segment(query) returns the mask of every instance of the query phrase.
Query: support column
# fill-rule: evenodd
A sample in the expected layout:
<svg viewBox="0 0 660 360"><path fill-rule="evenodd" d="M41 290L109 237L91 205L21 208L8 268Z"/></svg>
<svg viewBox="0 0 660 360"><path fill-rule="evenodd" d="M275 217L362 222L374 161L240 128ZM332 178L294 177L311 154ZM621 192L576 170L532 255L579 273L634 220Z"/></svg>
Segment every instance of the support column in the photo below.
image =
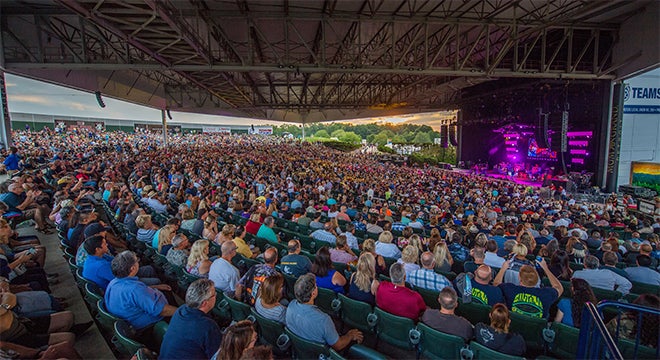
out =
<svg viewBox="0 0 660 360"><path fill-rule="evenodd" d="M11 134L11 122L8 107L7 98L7 94L5 80L5 75L4 71L0 70L0 136L0 140L4 148L9 149L9 147L13 145Z"/></svg>
<svg viewBox="0 0 660 360"><path fill-rule="evenodd" d="M168 146L167 126L167 119L166 110L162 109L164 110L161 110L162 120L162 128L163 142L163 146L166 147Z"/></svg>
<svg viewBox="0 0 660 360"><path fill-rule="evenodd" d="M456 167L462 159L462 121L463 114L462 116L462 110L458 110L456 115L457 133L457 138L456 161Z"/></svg>
<svg viewBox="0 0 660 360"><path fill-rule="evenodd" d="M612 99L610 125L606 170L606 192L616 192L616 187L618 179L618 171L622 130L623 114L624 90L624 83L618 83L614 85L612 93Z"/></svg>

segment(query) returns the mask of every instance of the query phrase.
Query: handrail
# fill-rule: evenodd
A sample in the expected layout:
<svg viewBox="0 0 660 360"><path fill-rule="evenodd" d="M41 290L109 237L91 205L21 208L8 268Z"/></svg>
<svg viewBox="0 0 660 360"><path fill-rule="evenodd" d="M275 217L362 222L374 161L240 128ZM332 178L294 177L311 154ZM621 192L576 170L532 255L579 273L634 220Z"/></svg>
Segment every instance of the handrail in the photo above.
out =
<svg viewBox="0 0 660 360"><path fill-rule="evenodd" d="M660 316L660 309L642 306L637 304L625 303L607 300L603 300L596 306L602 318L604 308L613 307L619 309L625 309L637 312L637 327L634 350L633 354L636 359L640 343L641 337L642 316L644 312L653 315ZM619 337L619 333L621 313L617 313L617 325L614 338L618 343ZM660 337L656 346L656 358L660 358Z"/></svg>
<svg viewBox="0 0 660 360"><path fill-rule="evenodd" d="M576 356L576 359L599 359L606 358L614 360L624 360L614 341L608 331L596 306L592 302L587 302L583 311L582 316L579 337L579 344ZM603 342L609 356L605 356L601 355Z"/></svg>

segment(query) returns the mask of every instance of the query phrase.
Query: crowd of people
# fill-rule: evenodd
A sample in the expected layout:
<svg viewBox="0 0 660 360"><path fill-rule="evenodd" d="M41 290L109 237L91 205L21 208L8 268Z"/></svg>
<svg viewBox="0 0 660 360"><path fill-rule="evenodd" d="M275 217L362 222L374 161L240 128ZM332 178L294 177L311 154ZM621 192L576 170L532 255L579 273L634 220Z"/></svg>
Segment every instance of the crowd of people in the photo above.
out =
<svg viewBox="0 0 660 360"><path fill-rule="evenodd" d="M520 334L509 334L510 312L579 327L584 302L596 302L593 288L630 294L635 283L660 287L658 268L660 220L642 221L618 206L616 195L603 204L578 202L569 195L550 198L540 189L505 181L430 167L412 167L381 163L371 153L335 151L325 146L275 137L196 134L172 135L166 148L160 135L84 132L55 133L46 129L40 132L15 132L15 147L5 154L6 171L14 176L0 188L0 208L11 223L32 219L38 232L50 233L55 226L67 246L75 251L77 265L83 268L83 276L103 289L106 310L134 326L137 338L149 345L155 323L169 321L168 331L159 350L161 358L231 359L269 356L269 349L258 346L255 325L244 320L231 325L223 335L217 323L208 315L216 303L217 291L253 306L260 315L283 324L300 337L332 346L338 352L364 340L364 334L354 328L341 335L329 315L313 305L322 287L398 315L422 322L439 331L462 337L506 354L524 355L528 349ZM42 270L44 251L36 239L22 239L0 231L0 269L11 287L49 294L48 283L54 277ZM129 241L110 227L99 212L98 192L116 220L125 225L128 234L166 257L169 262L200 278L185 290L185 304L179 304L171 288L150 265L141 265ZM460 299L490 305L490 324L473 324L455 313ZM1 332L4 341L33 348L57 342L46 339L37 344L17 328L19 314L2 307L0 316L13 316L12 326ZM650 316L640 326L642 345L656 347L658 319ZM622 326L621 337L636 338L637 316L630 314L609 324L613 331ZM31 328L69 345L75 338L54 336L72 327L58 326L51 313L50 327ZM633 295L633 302L647 307L660 308L657 292ZM412 286L438 292L438 309L432 309ZM300 236L290 237L278 230L278 220L296 224ZM285 275L297 278L291 298L283 291ZM316 243L316 253L308 253L300 240L307 236ZM258 262L248 269L235 266L236 256ZM259 249L253 239L263 239L272 246ZM25 262L28 270L19 275L15 269ZM210 255L210 248L218 246L219 256ZM562 283L570 282L570 295ZM286 257L276 245L286 247Z"/></svg>

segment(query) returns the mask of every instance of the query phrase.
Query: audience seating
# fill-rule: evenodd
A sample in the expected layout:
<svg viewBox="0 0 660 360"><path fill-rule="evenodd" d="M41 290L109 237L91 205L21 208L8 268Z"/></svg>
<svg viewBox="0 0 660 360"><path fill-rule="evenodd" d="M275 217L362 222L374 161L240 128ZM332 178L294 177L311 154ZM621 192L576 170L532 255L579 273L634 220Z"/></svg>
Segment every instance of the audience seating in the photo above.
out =
<svg viewBox="0 0 660 360"><path fill-rule="evenodd" d="M417 325L417 329L420 333L420 341L418 347L418 353L426 358L433 359L460 359L460 351L465 345L463 338L438 331L421 322Z"/></svg>
<svg viewBox="0 0 660 360"><path fill-rule="evenodd" d="M369 315L373 313L373 309L371 305L365 302L352 299L343 294L338 294L338 298L341 304L340 311L340 316L345 328L355 328L360 330L364 333L372 333L374 329L369 323L368 319Z"/></svg>
<svg viewBox="0 0 660 360"><path fill-rule="evenodd" d="M477 360L481 359L488 360L496 359L501 360L524 360L524 357L520 357L514 356L509 355L498 352L480 344L475 341L473 341L468 345L472 355L471 357L463 357L463 359Z"/></svg>
<svg viewBox="0 0 660 360"><path fill-rule="evenodd" d="M553 343L550 348L552 354L561 359L575 359L579 340L579 329L559 323L553 322L551 327L555 332L555 338Z"/></svg>
<svg viewBox="0 0 660 360"><path fill-rule="evenodd" d="M293 351L293 355L294 359L317 359L321 355L328 357L329 355L329 347L324 344L311 341L302 338L296 335L287 328L285 326L285 333L289 338L292 344Z"/></svg>
<svg viewBox="0 0 660 360"><path fill-rule="evenodd" d="M389 344L406 350L412 350L416 345L419 338L419 334L415 328L415 324L413 320L388 313L377 307L375 307L374 313L376 317L375 333L376 333L378 341L384 341Z"/></svg>
<svg viewBox="0 0 660 360"><path fill-rule="evenodd" d="M245 320L251 313L251 306L241 301L237 300L230 296L223 294L223 298L229 306L231 313L231 318L235 321Z"/></svg>
<svg viewBox="0 0 660 360"><path fill-rule="evenodd" d="M274 352L281 356L286 354L278 345L278 340L281 335L285 333L285 326L280 322L268 319L262 316L253 308L251 310L251 315L255 318L259 333L260 337L262 343L265 343L271 346Z"/></svg>

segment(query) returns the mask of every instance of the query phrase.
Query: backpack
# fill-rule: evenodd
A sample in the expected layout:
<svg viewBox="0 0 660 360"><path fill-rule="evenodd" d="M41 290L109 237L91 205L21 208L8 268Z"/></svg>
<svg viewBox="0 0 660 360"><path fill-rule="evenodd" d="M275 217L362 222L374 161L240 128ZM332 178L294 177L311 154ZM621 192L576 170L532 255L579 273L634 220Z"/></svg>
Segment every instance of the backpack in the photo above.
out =
<svg viewBox="0 0 660 360"><path fill-rule="evenodd" d="M469 273L459 273L455 280L455 283L458 295L462 297L462 303L472 303L472 285L471 283L474 275Z"/></svg>

